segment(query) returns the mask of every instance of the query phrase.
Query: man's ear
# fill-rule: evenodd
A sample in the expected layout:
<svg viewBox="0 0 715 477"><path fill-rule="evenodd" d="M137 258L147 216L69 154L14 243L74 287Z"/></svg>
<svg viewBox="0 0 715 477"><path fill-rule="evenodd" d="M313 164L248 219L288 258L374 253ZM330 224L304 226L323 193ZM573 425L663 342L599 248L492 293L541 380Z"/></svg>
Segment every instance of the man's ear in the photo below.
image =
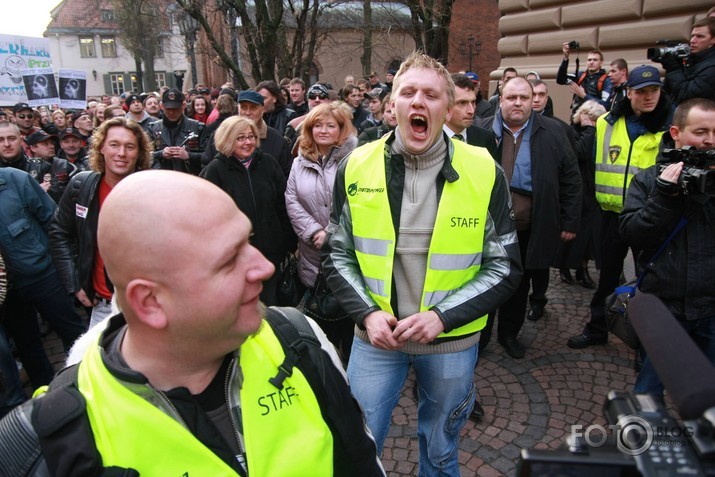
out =
<svg viewBox="0 0 715 477"><path fill-rule="evenodd" d="M679 128L677 126L673 125L672 125L669 130L671 136L674 142L677 143L680 141L680 137L681 133Z"/></svg>
<svg viewBox="0 0 715 477"><path fill-rule="evenodd" d="M168 322L165 311L162 305L161 295L162 289L158 284L149 280L141 279L136 279L129 282L126 288L125 296L128 306L139 321L152 328L157 329L162 329L166 327Z"/></svg>

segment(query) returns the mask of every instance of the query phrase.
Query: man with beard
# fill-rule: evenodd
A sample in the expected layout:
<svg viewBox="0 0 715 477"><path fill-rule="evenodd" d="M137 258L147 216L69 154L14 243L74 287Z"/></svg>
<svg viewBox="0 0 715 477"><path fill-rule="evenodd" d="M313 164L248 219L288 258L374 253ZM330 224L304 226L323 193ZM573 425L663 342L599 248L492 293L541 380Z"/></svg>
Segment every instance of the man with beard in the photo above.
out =
<svg viewBox="0 0 715 477"><path fill-rule="evenodd" d="M16 125L20 132L21 140L40 129L34 126L34 112L28 103L21 102L16 104L15 104L12 110L14 115ZM23 141L22 146L26 154L30 154L29 148Z"/></svg>
<svg viewBox="0 0 715 477"><path fill-rule="evenodd" d="M151 122L146 129L154 144L153 156L154 160L153 168L175 170L196 175L201 171L201 157L206 148L207 142L207 137L205 133L205 124L189 118L184 115L185 105L185 98L182 92L175 89L169 89L162 96L162 107L164 116L162 120Z"/></svg>

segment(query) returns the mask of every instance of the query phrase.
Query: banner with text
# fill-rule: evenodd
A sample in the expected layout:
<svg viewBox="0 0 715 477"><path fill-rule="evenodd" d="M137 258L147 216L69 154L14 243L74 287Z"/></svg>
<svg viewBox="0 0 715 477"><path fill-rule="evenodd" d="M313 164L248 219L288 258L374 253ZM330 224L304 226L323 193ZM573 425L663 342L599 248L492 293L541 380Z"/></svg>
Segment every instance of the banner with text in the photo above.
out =
<svg viewBox="0 0 715 477"><path fill-rule="evenodd" d="M41 76L47 78L47 87L50 87L49 79L44 72L48 71L52 74L50 55L49 41L44 38L39 38L0 34L0 106L10 106L21 101L29 101L28 94L23 76L29 70L42 70L28 76ZM52 87L57 98L57 88L52 75ZM37 86L41 86L43 82L40 78Z"/></svg>

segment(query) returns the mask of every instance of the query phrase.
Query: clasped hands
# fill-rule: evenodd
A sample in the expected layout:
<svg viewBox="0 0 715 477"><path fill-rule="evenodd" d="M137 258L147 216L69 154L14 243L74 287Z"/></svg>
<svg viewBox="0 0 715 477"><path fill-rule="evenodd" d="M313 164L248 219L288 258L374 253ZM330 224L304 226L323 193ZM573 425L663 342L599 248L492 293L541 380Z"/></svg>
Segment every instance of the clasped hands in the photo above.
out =
<svg viewBox="0 0 715 477"><path fill-rule="evenodd" d="M432 311L419 312L399 320L390 313L380 310L367 315L363 323L367 331L371 344L376 347L388 350L397 350L403 347L407 341L411 341L423 344L430 344L444 329L444 325L436 312Z"/></svg>

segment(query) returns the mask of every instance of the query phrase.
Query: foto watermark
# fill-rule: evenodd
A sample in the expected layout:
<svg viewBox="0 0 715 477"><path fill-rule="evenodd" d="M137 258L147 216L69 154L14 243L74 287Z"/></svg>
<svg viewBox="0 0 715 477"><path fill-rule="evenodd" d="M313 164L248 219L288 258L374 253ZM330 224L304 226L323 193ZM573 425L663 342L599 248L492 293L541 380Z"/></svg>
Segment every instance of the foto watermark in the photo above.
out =
<svg viewBox="0 0 715 477"><path fill-rule="evenodd" d="M571 435L576 438L583 438L590 447L596 448L604 446L608 442L609 432L613 434L617 449L625 455L637 456L645 452L652 446L662 446L675 447L684 445L686 441L682 438L692 436L694 430L688 427L670 426L654 426L644 418L636 415L628 415L619 419L618 423L605 426L597 424L586 425L571 425Z"/></svg>

